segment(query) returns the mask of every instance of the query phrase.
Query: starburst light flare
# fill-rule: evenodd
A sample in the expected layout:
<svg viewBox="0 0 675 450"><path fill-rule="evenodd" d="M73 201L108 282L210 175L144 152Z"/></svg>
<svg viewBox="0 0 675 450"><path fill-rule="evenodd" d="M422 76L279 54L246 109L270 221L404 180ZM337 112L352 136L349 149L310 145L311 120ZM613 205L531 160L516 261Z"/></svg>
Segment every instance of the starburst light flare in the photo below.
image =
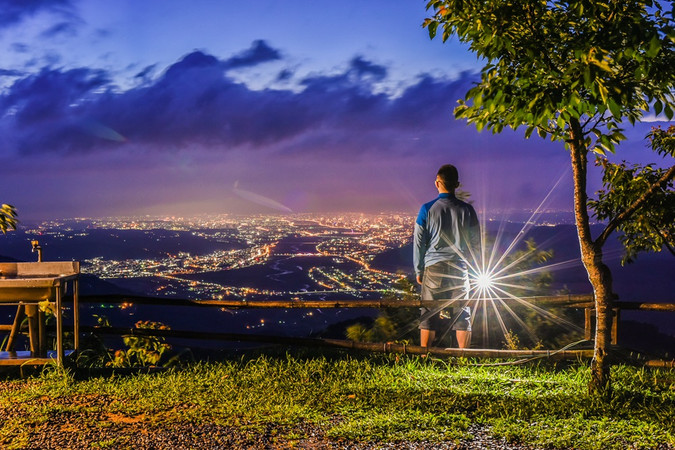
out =
<svg viewBox="0 0 675 450"><path fill-rule="evenodd" d="M513 334L512 327L522 330L534 346L540 340L525 320L525 314L538 316L554 325L578 332L583 331L580 327L566 319L558 316L549 310L536 305L522 292L534 292L539 289L531 280L527 280L528 276L571 267L579 264L579 259L553 263L544 263L534 268L526 262L538 253L536 248L523 250L521 245L543 212L549 200L566 175L567 171L560 176L520 230L510 242L501 243L505 235L502 222L493 243L487 237L486 219L484 214L481 235L480 248L469 248L464 252L454 249L462 261L457 265L457 269L463 268L467 275L462 292L448 293L447 300L441 302L429 315L447 308L469 306L471 310L471 325L482 329L483 347L489 348L490 330L499 330L506 341L508 335ZM450 325L443 335L448 333L452 325ZM457 276L447 275L453 279Z"/></svg>

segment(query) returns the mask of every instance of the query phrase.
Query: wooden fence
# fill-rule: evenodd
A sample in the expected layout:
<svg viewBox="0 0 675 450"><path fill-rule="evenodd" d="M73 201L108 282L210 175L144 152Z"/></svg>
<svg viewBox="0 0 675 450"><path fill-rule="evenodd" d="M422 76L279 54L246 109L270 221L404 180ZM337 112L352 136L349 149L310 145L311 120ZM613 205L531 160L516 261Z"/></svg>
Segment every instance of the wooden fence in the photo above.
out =
<svg viewBox="0 0 675 450"><path fill-rule="evenodd" d="M270 336L250 334L200 332L177 330L160 330L125 328L95 328L83 327L83 331L115 335L150 335L196 339L250 342L267 342L284 344L348 348L379 352L418 354L429 354L448 357L511 358L539 357L555 359L570 358L592 358L593 350L509 350L487 349L430 348L396 343L369 343L346 340L314 338L295 338L284 336ZM364 299L326 300L287 300L267 299L245 300L217 300L159 299L152 297L112 296L81 296L82 303L142 304L174 306L214 307L240 309L255 308L387 308L400 308L438 307L438 302L415 299ZM527 296L527 302L539 306L551 306L569 308L583 308L585 312L585 339L592 340L594 328L594 301L592 295ZM620 310L663 311L675 311L675 303L629 302L615 302L612 330L612 343L617 345ZM647 361L647 365L668 367L675 366L675 361L655 361Z"/></svg>
<svg viewBox="0 0 675 450"><path fill-rule="evenodd" d="M575 358L592 358L593 350L508 350L486 349L429 348L398 343L369 343L346 340L317 338L304 338L234 333L219 333L188 330L166 330L112 327L80 327L80 332L89 332L97 334L123 336L131 335L206 340L252 342L345 348L387 353L428 354L443 357L510 358L548 358L552 359ZM323 300L285 300L267 299L245 300L198 300L110 295L102 296L80 296L80 303L117 304L137 304L167 306L217 307L234 309L255 308L398 308L438 307L438 302L409 299L367 299ZM585 338L591 341L593 334L594 301L592 295L564 295L560 296L542 296L525 298L529 303L539 306L550 306L570 308L583 308L585 312ZM612 332L612 344L617 343L619 317L622 310L658 311L675 311L675 303L634 302L615 302ZM654 360L645 362L647 366L664 367L675 367L675 361ZM4 330L7 326L0 326L0 330Z"/></svg>

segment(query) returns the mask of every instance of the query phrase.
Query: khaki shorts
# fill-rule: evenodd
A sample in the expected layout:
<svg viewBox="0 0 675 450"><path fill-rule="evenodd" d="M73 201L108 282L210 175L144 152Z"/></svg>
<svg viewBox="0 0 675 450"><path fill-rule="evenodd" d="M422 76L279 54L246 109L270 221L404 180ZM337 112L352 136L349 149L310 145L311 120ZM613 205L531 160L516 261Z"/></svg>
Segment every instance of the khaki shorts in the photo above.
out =
<svg viewBox="0 0 675 450"><path fill-rule="evenodd" d="M426 268L423 274L421 300L435 300L439 302L438 308L420 308L421 314L418 328L440 332L450 327L454 330L460 330L471 331L471 310L467 305L466 279L465 270L461 270L456 263L440 262ZM446 302L449 307L443 307Z"/></svg>

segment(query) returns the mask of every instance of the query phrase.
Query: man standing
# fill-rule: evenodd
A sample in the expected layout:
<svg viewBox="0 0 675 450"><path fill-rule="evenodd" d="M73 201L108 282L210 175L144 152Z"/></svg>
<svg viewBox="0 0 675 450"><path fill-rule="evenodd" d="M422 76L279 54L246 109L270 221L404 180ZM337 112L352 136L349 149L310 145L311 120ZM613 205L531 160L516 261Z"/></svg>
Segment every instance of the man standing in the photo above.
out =
<svg viewBox="0 0 675 450"><path fill-rule="evenodd" d="M423 205L420 210L414 228L414 252L413 259L417 282L422 285L421 300L439 300L439 308L421 308L420 333L420 346L427 347L431 344L444 322L455 330L459 348L469 347L471 336L471 312L468 306L456 307L465 296L468 277L466 261L473 261L477 257L480 243L480 232L478 219L473 207L455 197L455 190L459 185L457 169L451 164L441 166L434 181L439 194L436 199ZM450 322L439 317L444 304L455 304Z"/></svg>

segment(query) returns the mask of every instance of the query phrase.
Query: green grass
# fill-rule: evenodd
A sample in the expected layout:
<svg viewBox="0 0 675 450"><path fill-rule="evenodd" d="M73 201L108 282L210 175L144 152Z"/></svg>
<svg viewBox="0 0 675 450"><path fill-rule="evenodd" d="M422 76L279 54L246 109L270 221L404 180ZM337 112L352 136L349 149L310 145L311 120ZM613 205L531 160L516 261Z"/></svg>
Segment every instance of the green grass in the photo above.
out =
<svg viewBox="0 0 675 450"><path fill-rule="evenodd" d="M612 373L614 395L611 400L603 401L586 394L590 369L583 363L560 365L481 366L465 360L452 364L415 357L357 356L334 352L327 356L265 355L211 363L201 363L160 373L75 379L70 373L52 368L33 378L0 381L0 411L5 419L0 430L0 446L20 447L30 440L30 432L56 418L71 417L75 427L103 429L121 421L166 427L181 423L207 423L237 428L243 432L255 433L258 429L274 427L289 441L302 440L301 423L317 426L330 440L396 442L400 441L453 442L471 438L470 424L486 427L493 436L511 441L550 447L587 449L675 447L675 370L651 370L626 366L613 366ZM100 448L114 448L115 441L102 441L91 445Z"/></svg>

